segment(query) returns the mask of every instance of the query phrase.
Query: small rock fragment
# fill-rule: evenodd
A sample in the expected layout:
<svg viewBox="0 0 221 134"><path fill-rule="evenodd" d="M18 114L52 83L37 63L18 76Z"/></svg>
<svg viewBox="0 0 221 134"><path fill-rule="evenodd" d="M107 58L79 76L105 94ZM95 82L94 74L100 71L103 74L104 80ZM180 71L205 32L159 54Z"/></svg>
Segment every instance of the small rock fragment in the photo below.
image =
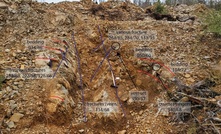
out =
<svg viewBox="0 0 221 134"><path fill-rule="evenodd" d="M217 100L221 100L221 96L216 96L215 99Z"/></svg>
<svg viewBox="0 0 221 134"><path fill-rule="evenodd" d="M138 79L136 81L136 85L139 86L142 84L142 81Z"/></svg>
<svg viewBox="0 0 221 134"><path fill-rule="evenodd" d="M196 81L192 78L188 78L187 81L194 82Z"/></svg>
<svg viewBox="0 0 221 134"><path fill-rule="evenodd" d="M142 115L143 114L143 110L142 109L139 113L139 115Z"/></svg>
<svg viewBox="0 0 221 134"><path fill-rule="evenodd" d="M79 130L80 133L83 133L84 131L84 129Z"/></svg>
<svg viewBox="0 0 221 134"><path fill-rule="evenodd" d="M188 102L189 100L189 98L188 97L184 97L179 101L184 102Z"/></svg>
<svg viewBox="0 0 221 134"><path fill-rule="evenodd" d="M10 49L5 49L6 54L7 53L10 52Z"/></svg>
<svg viewBox="0 0 221 134"><path fill-rule="evenodd" d="M13 53L12 56L15 57L16 57L16 53Z"/></svg>
<svg viewBox="0 0 221 134"><path fill-rule="evenodd" d="M152 133L152 130L147 130L147 133Z"/></svg>
<svg viewBox="0 0 221 134"><path fill-rule="evenodd" d="M24 65L20 65L22 66L19 68L23 70L25 67Z"/></svg>
<svg viewBox="0 0 221 134"><path fill-rule="evenodd" d="M25 115L18 113L14 113L10 119L11 121L15 122L19 122L20 118L21 118Z"/></svg>
<svg viewBox="0 0 221 134"><path fill-rule="evenodd" d="M8 127L10 128L14 128L15 126L14 122L12 121L11 121L7 123Z"/></svg>
<svg viewBox="0 0 221 134"><path fill-rule="evenodd" d="M190 76L190 74L186 74L185 77L185 78L189 78Z"/></svg>
<svg viewBox="0 0 221 134"><path fill-rule="evenodd" d="M119 131L118 134L126 134L126 130L121 130L123 131Z"/></svg>

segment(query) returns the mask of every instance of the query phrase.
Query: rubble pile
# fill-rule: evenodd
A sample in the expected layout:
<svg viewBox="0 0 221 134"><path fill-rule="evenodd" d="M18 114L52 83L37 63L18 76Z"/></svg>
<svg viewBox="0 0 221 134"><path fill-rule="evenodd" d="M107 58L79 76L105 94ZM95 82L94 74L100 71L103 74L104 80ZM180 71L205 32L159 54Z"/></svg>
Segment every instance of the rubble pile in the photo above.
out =
<svg viewBox="0 0 221 134"><path fill-rule="evenodd" d="M151 16L151 17L156 19L157 20L162 20L162 19L170 21L174 21L187 22L185 21L194 22L195 20L199 21L197 15L204 13L207 11L208 11L208 9L205 5L201 4L199 4L188 6L183 4L172 7L168 6L165 6L167 13L159 14L161 13L155 13L154 10L155 7L154 6L148 7L144 10L146 10L145 12Z"/></svg>
<svg viewBox="0 0 221 134"><path fill-rule="evenodd" d="M127 2L129 3L122 2L108 1L109 2L102 3L98 5L94 4L91 8L90 10L92 15L96 15L97 16L101 19L103 20L116 21L135 21L141 19L143 19L144 14L144 10L141 8L136 6L135 4L131 3Z"/></svg>

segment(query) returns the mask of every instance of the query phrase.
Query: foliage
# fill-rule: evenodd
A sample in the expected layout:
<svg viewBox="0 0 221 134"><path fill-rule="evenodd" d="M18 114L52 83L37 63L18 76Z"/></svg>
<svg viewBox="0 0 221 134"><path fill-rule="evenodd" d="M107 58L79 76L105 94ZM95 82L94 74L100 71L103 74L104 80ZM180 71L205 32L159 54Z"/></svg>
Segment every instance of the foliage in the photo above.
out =
<svg viewBox="0 0 221 134"><path fill-rule="evenodd" d="M206 32L215 33L213 34L217 37L221 37L221 12L219 11L212 10L211 12L210 10L209 14L208 12L204 19L204 21L206 25Z"/></svg>
<svg viewBox="0 0 221 134"><path fill-rule="evenodd" d="M158 0L158 1L154 6L154 12L156 13L163 14L167 14L168 11L167 11L165 6L162 4L160 0Z"/></svg>
<svg viewBox="0 0 221 134"><path fill-rule="evenodd" d="M172 3L172 1L171 0L167 0L165 1L166 5L171 5Z"/></svg>
<svg viewBox="0 0 221 134"><path fill-rule="evenodd" d="M217 4L216 2L215 9L221 11L221 2L218 2Z"/></svg>

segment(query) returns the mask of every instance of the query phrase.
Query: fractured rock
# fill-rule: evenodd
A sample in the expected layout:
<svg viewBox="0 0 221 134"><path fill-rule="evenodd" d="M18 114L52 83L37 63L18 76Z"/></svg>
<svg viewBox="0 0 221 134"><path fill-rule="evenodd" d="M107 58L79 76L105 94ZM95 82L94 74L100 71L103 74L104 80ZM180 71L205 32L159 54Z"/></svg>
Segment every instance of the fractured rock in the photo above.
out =
<svg viewBox="0 0 221 134"><path fill-rule="evenodd" d="M19 113L15 113L11 116L10 120L14 122L19 122L20 118L21 118L25 115Z"/></svg>

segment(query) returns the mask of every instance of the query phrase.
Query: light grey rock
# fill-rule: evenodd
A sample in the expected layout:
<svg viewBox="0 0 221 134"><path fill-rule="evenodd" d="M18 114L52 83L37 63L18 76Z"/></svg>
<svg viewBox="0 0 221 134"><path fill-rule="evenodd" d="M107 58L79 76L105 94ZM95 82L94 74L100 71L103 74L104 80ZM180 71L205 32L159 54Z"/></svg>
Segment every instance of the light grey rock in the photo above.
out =
<svg viewBox="0 0 221 134"><path fill-rule="evenodd" d="M7 85L6 90L7 92L11 92L13 90L8 86Z"/></svg>
<svg viewBox="0 0 221 134"><path fill-rule="evenodd" d="M15 85L16 85L20 84L17 82L12 83Z"/></svg>
<svg viewBox="0 0 221 134"><path fill-rule="evenodd" d="M12 121L11 121L7 123L8 127L10 128L14 128L15 126L14 122Z"/></svg>
<svg viewBox="0 0 221 134"><path fill-rule="evenodd" d="M84 131L84 129L79 130L80 133L83 133Z"/></svg>
<svg viewBox="0 0 221 134"><path fill-rule="evenodd" d="M5 49L6 54L7 53L11 51L10 49Z"/></svg>

